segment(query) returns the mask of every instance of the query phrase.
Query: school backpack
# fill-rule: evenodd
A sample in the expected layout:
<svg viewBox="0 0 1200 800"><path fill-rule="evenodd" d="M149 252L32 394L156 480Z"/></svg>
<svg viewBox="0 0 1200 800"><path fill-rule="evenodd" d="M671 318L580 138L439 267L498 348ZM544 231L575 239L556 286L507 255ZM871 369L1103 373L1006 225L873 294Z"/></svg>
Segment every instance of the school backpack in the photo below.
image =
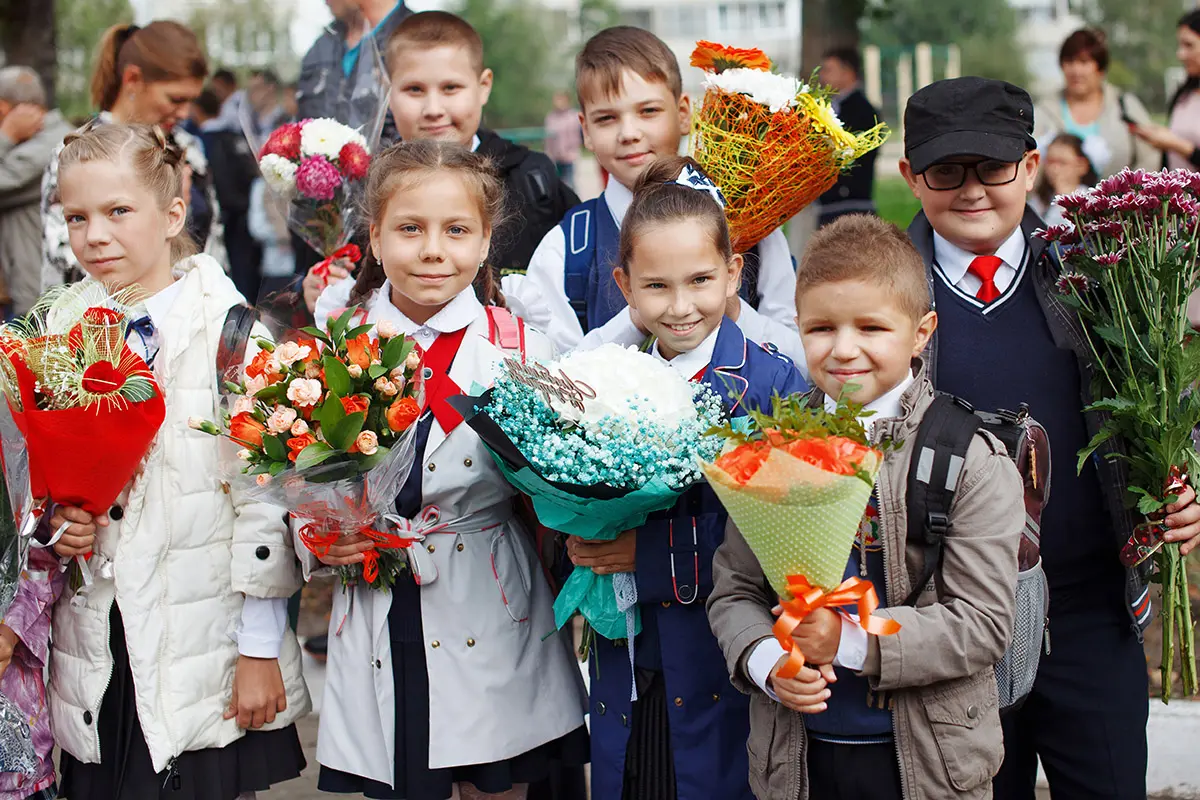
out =
<svg viewBox="0 0 1200 800"><path fill-rule="evenodd" d="M565 240L564 291L584 333L605 323L627 305L611 275L618 251L619 229L607 205L601 196L583 202L570 211L560 224ZM745 253L739 296L757 310L759 304L758 279L760 260L758 244Z"/></svg>
<svg viewBox="0 0 1200 800"><path fill-rule="evenodd" d="M949 528L949 514L970 443L978 432L985 429L1003 443L1023 479L1026 515L1018 555L1015 619L1009 646L995 669L1001 713L1018 708L1032 690L1041 654L1050 652L1048 620L1049 592L1040 557L1040 517L1050 491L1050 446L1045 429L1031 417L1024 403L1018 411L981 412L957 397L939 392L926 413L917 432L907 483L908 542L924 548L924 568L903 605L914 605L932 578L940 597L940 568L945 538Z"/></svg>

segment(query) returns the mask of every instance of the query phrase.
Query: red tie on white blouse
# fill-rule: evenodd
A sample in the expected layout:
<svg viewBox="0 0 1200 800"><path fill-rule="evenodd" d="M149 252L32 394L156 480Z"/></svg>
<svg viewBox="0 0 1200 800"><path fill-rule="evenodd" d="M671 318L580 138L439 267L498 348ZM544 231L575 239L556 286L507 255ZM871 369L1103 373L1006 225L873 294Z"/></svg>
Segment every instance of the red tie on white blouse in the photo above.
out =
<svg viewBox="0 0 1200 800"><path fill-rule="evenodd" d="M999 298L1001 294L994 280L996 272L1004 262L1000 257L993 256L976 256L968 267L968 271L980 279L981 285L976 294L976 298L985 304L989 304Z"/></svg>

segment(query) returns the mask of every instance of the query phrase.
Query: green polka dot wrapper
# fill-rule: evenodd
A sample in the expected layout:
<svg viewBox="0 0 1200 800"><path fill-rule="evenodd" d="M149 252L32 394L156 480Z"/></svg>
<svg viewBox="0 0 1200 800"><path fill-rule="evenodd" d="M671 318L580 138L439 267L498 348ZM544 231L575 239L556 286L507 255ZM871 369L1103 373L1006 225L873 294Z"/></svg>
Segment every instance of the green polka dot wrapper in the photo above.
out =
<svg viewBox="0 0 1200 800"><path fill-rule="evenodd" d="M771 585L785 597L788 575L804 575L813 585L829 591L841 583L862 517L869 502L873 486L860 477L839 475L825 471L773 447L766 460L746 484L741 484L713 462L702 465L707 479L758 559ZM879 467L879 460L862 466L873 479Z"/></svg>

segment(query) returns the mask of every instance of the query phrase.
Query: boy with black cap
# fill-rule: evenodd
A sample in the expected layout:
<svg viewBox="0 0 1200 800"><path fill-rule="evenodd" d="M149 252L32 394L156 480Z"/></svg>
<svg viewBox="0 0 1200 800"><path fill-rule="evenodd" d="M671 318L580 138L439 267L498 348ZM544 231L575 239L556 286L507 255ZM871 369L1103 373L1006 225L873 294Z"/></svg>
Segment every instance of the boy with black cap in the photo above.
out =
<svg viewBox="0 0 1200 800"><path fill-rule="evenodd" d="M1119 463L1093 457L1076 475L1076 455L1103 422L1098 414L1084 412L1091 379L1087 347L1078 318L1059 301L1055 286L1059 270L1052 251L1033 234L1043 223L1025 204L1038 170L1032 103L1024 89L999 81L970 77L936 82L912 95L905 113L905 155L899 168L923 207L907 231L926 263L940 325L927 351L930 374L938 390L956 395L982 410L1015 409L1025 401L1048 432L1052 444L1051 499L1042 513L1041 553L1050 588L1050 634L1033 691L1022 707L1004 717L1006 760L994 784L998 800L1032 800L1039 755L1055 798L1145 798L1146 792L1148 690L1141 634L1152 616L1145 573L1123 569L1117 555L1134 527ZM1200 540L1200 508L1190 487L1167 516L1172 541Z"/></svg>

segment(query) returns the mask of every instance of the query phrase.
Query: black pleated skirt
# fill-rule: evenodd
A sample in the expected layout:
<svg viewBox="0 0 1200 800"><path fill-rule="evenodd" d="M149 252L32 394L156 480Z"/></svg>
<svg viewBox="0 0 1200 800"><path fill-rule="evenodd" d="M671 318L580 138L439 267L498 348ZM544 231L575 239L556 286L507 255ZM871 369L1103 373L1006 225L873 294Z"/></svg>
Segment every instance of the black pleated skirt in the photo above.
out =
<svg viewBox="0 0 1200 800"><path fill-rule="evenodd" d="M395 703L395 766L396 788L375 781L322 766L318 784L320 790L333 793L361 794L376 800L444 800L451 797L454 783L467 782L486 793L505 792L515 785L545 781L564 768L577 767L587 763L590 757L590 743L585 726L513 758L492 763L433 769L429 768L429 732L430 726L429 681L421 621L421 593L419 587L403 574L394 587L389 623Z"/></svg>
<svg viewBox="0 0 1200 800"><path fill-rule="evenodd" d="M250 731L227 747L190 751L180 755L171 769L156 774L136 711L134 687L121 616L114 602L111 617L110 649L114 659L113 675L103 699L97 724L100 737L101 764L84 764L64 751L60 760L60 797L72 800L233 800L243 793L265 791L273 785L298 777L307 765L295 725L272 731Z"/></svg>
<svg viewBox="0 0 1200 800"><path fill-rule="evenodd" d="M622 800L676 800L676 782L670 732L666 687L662 672L638 669L639 698L633 706L629 740L627 746L623 782Z"/></svg>

